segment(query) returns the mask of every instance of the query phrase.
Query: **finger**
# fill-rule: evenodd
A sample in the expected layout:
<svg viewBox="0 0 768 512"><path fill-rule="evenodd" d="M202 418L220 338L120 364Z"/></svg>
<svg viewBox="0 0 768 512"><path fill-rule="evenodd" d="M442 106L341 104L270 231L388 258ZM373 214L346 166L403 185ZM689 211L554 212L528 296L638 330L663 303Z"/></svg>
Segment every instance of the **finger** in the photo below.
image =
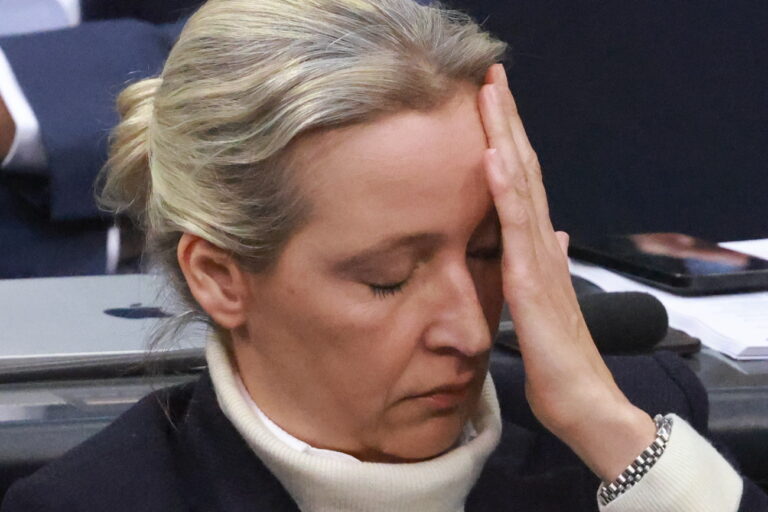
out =
<svg viewBox="0 0 768 512"><path fill-rule="evenodd" d="M478 97L481 116L488 143L491 148L495 148L498 152L496 156L500 165L500 173L504 187L509 187L514 194L505 194L499 197L517 202L527 209L531 220L535 221L535 210L531 201L531 197L526 174L519 156L506 118L500 104L500 96L497 89L491 84L483 86Z"/></svg>
<svg viewBox="0 0 768 512"><path fill-rule="evenodd" d="M538 162L537 156L530 143L522 123L516 103L510 91L505 70L502 64L496 64L491 67L490 76L494 84L497 85L501 95L501 102L504 110L519 153L522 160L526 165L530 162Z"/></svg>
<svg viewBox="0 0 768 512"><path fill-rule="evenodd" d="M498 87L493 84L488 84L480 90L479 101L481 115L489 146L498 150L503 172L509 179L516 192L519 199L525 202L525 207L532 209L530 213L534 227L538 227L538 214L534 204L528 176L514 139L508 119L503 107L502 95Z"/></svg>
<svg viewBox="0 0 768 512"><path fill-rule="evenodd" d="M509 222L512 230L516 224L520 229L520 225L515 218L523 214L516 211L523 208L528 221L525 227L530 233L527 243L517 239L514 243L526 243L532 247L535 253L542 256L544 267L549 259L548 253L560 253L548 218L542 222L536 209L527 175L513 139L508 119L501 105L500 94L495 84L487 84L480 90L479 105L482 119L489 145L498 150L497 157L499 161L503 183L503 194L496 196L497 209L504 227L505 211L512 212Z"/></svg>
<svg viewBox="0 0 768 512"><path fill-rule="evenodd" d="M544 290L535 241L537 235L532 225L534 221L530 208L526 206L526 201L520 196L518 188L514 186L497 149L493 148L486 151L485 158L485 167L490 190L495 203L501 226L502 243L504 248L503 255L503 270L504 292L512 310L517 309L516 304L528 302L532 304L532 296Z"/></svg>
<svg viewBox="0 0 768 512"><path fill-rule="evenodd" d="M520 160L525 170L531 191L533 204L537 212L537 216L542 223L542 228L548 231L551 227L548 203L538 158L530 143L513 96L509 88L505 70L501 64L495 64L489 71L489 77L498 88L501 106L508 123Z"/></svg>
<svg viewBox="0 0 768 512"><path fill-rule="evenodd" d="M483 87L480 96L480 109L483 123L490 145L498 150L494 161L498 164L497 191L494 198L502 225L506 258L505 285L508 295L514 294L516 298L527 296L530 302L534 296L548 293L553 270L562 278L567 269L548 217L542 222L536 211L526 173L513 139L507 117L501 107L498 91L492 83ZM523 257L516 252L517 248L527 251ZM526 272L537 272L533 276ZM546 268L547 276L542 275Z"/></svg>
<svg viewBox="0 0 768 512"><path fill-rule="evenodd" d="M542 305L547 294L559 297L556 301L562 300L562 291L557 283L568 281L567 261L564 257L548 218L543 222L539 219L533 201L527 175L514 142L509 123L500 102L498 91L494 84L488 84L481 90L479 105L485 131L490 145L494 150L489 151L486 166L489 182L501 223L504 248L504 278L505 294L514 313L529 310L537 318L545 311L533 312Z"/></svg>
<svg viewBox="0 0 768 512"><path fill-rule="evenodd" d="M506 173L512 175L515 182L519 179L522 185L527 180L527 176L506 115L503 108L501 90L493 84L487 84L481 88L479 97L480 111L489 147L498 149L501 161Z"/></svg>
<svg viewBox="0 0 768 512"><path fill-rule="evenodd" d="M530 238L531 234L529 227L531 220L529 209L525 207L525 201L521 196L525 191L518 186L513 186L512 177L508 171L497 148L491 148L485 152L485 168L490 191L495 204L501 227L501 232L505 249L515 249L522 251L522 247L532 247ZM518 257L516 261L522 261Z"/></svg>
<svg viewBox="0 0 768 512"><path fill-rule="evenodd" d="M540 244L538 230L534 229L531 209L526 207L524 198L520 197L518 189L510 182L510 173L506 171L497 149L489 149L486 154L486 167L490 189L496 205L501 225L504 250L503 269L505 296L509 303L514 318L536 319L533 324L541 326L540 322L553 322L565 310L577 307L572 291L563 288L571 285L567 262L568 234L560 232L551 234L557 248L555 253L549 254ZM541 307L550 302L550 307Z"/></svg>

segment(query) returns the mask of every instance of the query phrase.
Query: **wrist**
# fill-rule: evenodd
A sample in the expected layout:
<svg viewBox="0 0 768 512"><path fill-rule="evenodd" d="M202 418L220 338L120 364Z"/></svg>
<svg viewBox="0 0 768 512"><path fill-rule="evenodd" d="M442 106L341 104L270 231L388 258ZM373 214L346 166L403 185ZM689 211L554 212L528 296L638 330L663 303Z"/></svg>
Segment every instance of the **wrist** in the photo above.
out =
<svg viewBox="0 0 768 512"><path fill-rule="evenodd" d="M611 407L602 407L586 415L585 422L574 429L570 435L570 441L565 441L590 469L605 482L610 482L617 478L637 456L653 442L656 436L656 426L652 417L629 402Z"/></svg>
<svg viewBox="0 0 768 512"><path fill-rule="evenodd" d="M665 452L670 438L674 419L660 415L655 416L654 421L657 430L655 440L635 458L632 462L617 478L610 482L603 481L599 487L598 494L600 504L605 506L630 489L637 483L650 471Z"/></svg>

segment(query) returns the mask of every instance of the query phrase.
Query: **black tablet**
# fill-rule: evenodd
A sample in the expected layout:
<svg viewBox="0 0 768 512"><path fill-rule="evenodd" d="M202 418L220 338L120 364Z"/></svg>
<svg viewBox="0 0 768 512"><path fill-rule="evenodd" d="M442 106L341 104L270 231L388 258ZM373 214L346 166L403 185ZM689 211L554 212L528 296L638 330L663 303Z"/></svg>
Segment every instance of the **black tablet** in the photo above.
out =
<svg viewBox="0 0 768 512"><path fill-rule="evenodd" d="M569 248L569 257L602 266L649 285L680 295L704 295L768 290L768 260L720 247L715 243L679 233L646 233L640 234L611 236L587 239L573 239Z"/></svg>

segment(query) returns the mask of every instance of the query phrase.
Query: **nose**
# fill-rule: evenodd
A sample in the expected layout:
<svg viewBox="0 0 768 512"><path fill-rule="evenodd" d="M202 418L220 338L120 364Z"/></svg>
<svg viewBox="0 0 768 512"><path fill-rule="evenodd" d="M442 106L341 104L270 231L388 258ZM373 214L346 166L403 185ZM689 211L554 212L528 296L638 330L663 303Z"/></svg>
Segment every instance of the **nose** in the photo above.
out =
<svg viewBox="0 0 768 512"><path fill-rule="evenodd" d="M489 350L491 346L490 333L472 276L465 263L457 263L444 271L435 287L434 308L434 316L425 333L425 341L427 348L434 351L453 350L467 357L477 356Z"/></svg>

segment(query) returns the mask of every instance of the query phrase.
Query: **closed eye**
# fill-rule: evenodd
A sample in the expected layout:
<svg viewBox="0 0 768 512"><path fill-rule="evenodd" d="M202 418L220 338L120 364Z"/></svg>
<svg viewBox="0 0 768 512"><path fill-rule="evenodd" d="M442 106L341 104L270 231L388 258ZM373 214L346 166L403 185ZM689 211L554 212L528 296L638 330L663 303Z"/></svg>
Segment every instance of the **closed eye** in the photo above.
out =
<svg viewBox="0 0 768 512"><path fill-rule="evenodd" d="M407 282L407 279L400 282L391 284L368 284L369 287L374 295L378 298L384 298L395 294L401 291L404 286Z"/></svg>
<svg viewBox="0 0 768 512"><path fill-rule="evenodd" d="M385 298L394 295L402 290L407 283L408 279L399 282L387 284L378 284L368 283L369 288L375 297L380 298ZM476 249L467 253L467 256L474 259L487 260L493 261L499 259L503 252L502 244L499 244L493 247Z"/></svg>

